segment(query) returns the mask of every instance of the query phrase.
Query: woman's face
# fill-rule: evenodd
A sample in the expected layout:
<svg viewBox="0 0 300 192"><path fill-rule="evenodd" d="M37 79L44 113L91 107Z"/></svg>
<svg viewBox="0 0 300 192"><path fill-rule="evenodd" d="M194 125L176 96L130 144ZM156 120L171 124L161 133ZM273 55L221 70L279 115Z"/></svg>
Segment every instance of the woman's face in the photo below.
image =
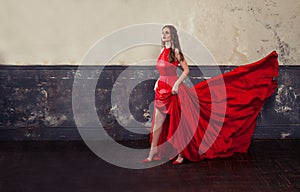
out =
<svg viewBox="0 0 300 192"><path fill-rule="evenodd" d="M171 41L171 36L170 29L167 27L166 27L162 29L162 40L163 42L167 42Z"/></svg>

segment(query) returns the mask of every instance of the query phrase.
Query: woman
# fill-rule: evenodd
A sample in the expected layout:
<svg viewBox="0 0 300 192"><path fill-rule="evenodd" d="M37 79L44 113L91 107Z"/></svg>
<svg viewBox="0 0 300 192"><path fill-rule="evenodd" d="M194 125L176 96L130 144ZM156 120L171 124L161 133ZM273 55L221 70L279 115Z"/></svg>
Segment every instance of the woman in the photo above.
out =
<svg viewBox="0 0 300 192"><path fill-rule="evenodd" d="M171 25L167 25L162 28L162 50L157 62L156 66L160 74L159 78L156 82L154 87L155 93L154 115L152 123L152 131L150 135L151 148L148 157L142 162L146 163L166 157L171 158L174 154L178 154L177 158L172 164L180 164L186 159L193 161L199 161L205 158L226 157L233 155L236 152L247 152L256 124L256 118L260 111L264 103L265 99L273 94L277 86L277 81L273 78L278 76L278 67L277 54L275 51L259 61L254 63L238 67L230 72L212 78L196 85L192 88L187 87L183 82L189 74L189 68L187 63L181 50L176 28ZM177 77L176 70L179 64L183 71L179 77ZM162 145L167 143L171 145Z"/></svg>

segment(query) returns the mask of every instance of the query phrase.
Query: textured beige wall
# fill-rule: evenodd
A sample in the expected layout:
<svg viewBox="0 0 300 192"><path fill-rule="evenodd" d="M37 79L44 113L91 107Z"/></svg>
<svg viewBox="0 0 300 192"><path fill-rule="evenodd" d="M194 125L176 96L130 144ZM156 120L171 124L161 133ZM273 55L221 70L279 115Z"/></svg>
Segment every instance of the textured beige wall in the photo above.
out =
<svg viewBox="0 0 300 192"><path fill-rule="evenodd" d="M220 64L231 64L238 65L255 61L275 49L279 54L280 63L284 65L300 65L300 48L300 0L191 0L187 1L161 0L142 1L138 0L116 0L112 1L106 0L29 0L24 1L14 0L0 0L0 64L26 65L35 64L47 65L70 64L79 64L88 49L100 38L120 28L135 24L148 23L171 23L189 32L205 44ZM129 64L139 60L152 58L157 56L158 47L150 47L143 49L131 49L113 60L114 63ZM161 41L159 35L157 44Z"/></svg>

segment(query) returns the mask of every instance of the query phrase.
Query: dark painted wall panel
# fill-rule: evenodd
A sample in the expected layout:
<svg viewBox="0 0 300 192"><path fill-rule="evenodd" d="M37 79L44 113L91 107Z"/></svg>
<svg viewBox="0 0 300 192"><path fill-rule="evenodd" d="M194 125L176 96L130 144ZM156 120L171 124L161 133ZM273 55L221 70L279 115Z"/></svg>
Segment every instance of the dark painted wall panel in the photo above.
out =
<svg viewBox="0 0 300 192"><path fill-rule="evenodd" d="M73 115L72 106L72 88L77 66L19 66L0 66L0 80L1 84L0 91L0 140L21 140L25 139L34 140L73 140L81 139L76 127ZM107 131L115 140L147 139L148 135L132 133L122 127L130 127L134 130L146 128L137 126L132 122L136 121L140 122L149 128L152 109L151 104L154 98L153 86L158 74L155 67L137 66L128 68L124 66L109 66L105 67L100 76L97 76L96 67L84 67L89 73L80 77L91 82L97 80L98 84L94 91L98 116ZM257 120L258 124L255 133L254 138L268 138L272 139L283 138L300 138L299 131L300 133L300 103L299 66L280 66L280 72L278 91L270 98L266 102L264 107ZM205 78L202 73L197 67L191 67L190 79L193 84L200 82ZM113 86L119 86L118 99L112 102L111 99L111 94ZM205 66L200 69L205 70L206 74L215 75L216 71L214 67L209 66ZM129 99L125 93L128 84L135 84L134 89L130 91ZM126 69L131 75L123 77L121 81L115 81ZM228 71L234 68L233 66L220 66L222 72ZM129 106L130 114L125 114L121 111L127 106ZM90 127L92 136L94 127Z"/></svg>

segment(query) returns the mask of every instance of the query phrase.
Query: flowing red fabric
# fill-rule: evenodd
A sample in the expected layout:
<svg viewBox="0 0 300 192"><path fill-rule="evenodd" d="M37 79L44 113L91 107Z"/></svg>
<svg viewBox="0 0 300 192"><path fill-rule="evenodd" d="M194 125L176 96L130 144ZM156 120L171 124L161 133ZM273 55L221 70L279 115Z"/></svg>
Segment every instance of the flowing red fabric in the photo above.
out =
<svg viewBox="0 0 300 192"><path fill-rule="evenodd" d="M261 110L266 99L274 93L277 87L278 67L278 54L274 51L262 59L256 62L238 67L229 72L217 76L199 83L193 87L189 87L183 83L179 87L178 94L172 96L171 92L173 85L178 78L176 72L178 62L168 63L168 56L170 49L165 48L161 53L156 64L156 66L160 74L157 88L155 92L155 102L154 107L166 114L166 117L162 126L162 131L159 138L158 146L159 156L168 158L172 157L179 153L185 158L191 161L199 161L206 158L227 157L232 155L236 152L247 153L256 125L256 119ZM152 140L152 135L155 119L155 109L152 121L152 130L150 136L150 143Z"/></svg>

